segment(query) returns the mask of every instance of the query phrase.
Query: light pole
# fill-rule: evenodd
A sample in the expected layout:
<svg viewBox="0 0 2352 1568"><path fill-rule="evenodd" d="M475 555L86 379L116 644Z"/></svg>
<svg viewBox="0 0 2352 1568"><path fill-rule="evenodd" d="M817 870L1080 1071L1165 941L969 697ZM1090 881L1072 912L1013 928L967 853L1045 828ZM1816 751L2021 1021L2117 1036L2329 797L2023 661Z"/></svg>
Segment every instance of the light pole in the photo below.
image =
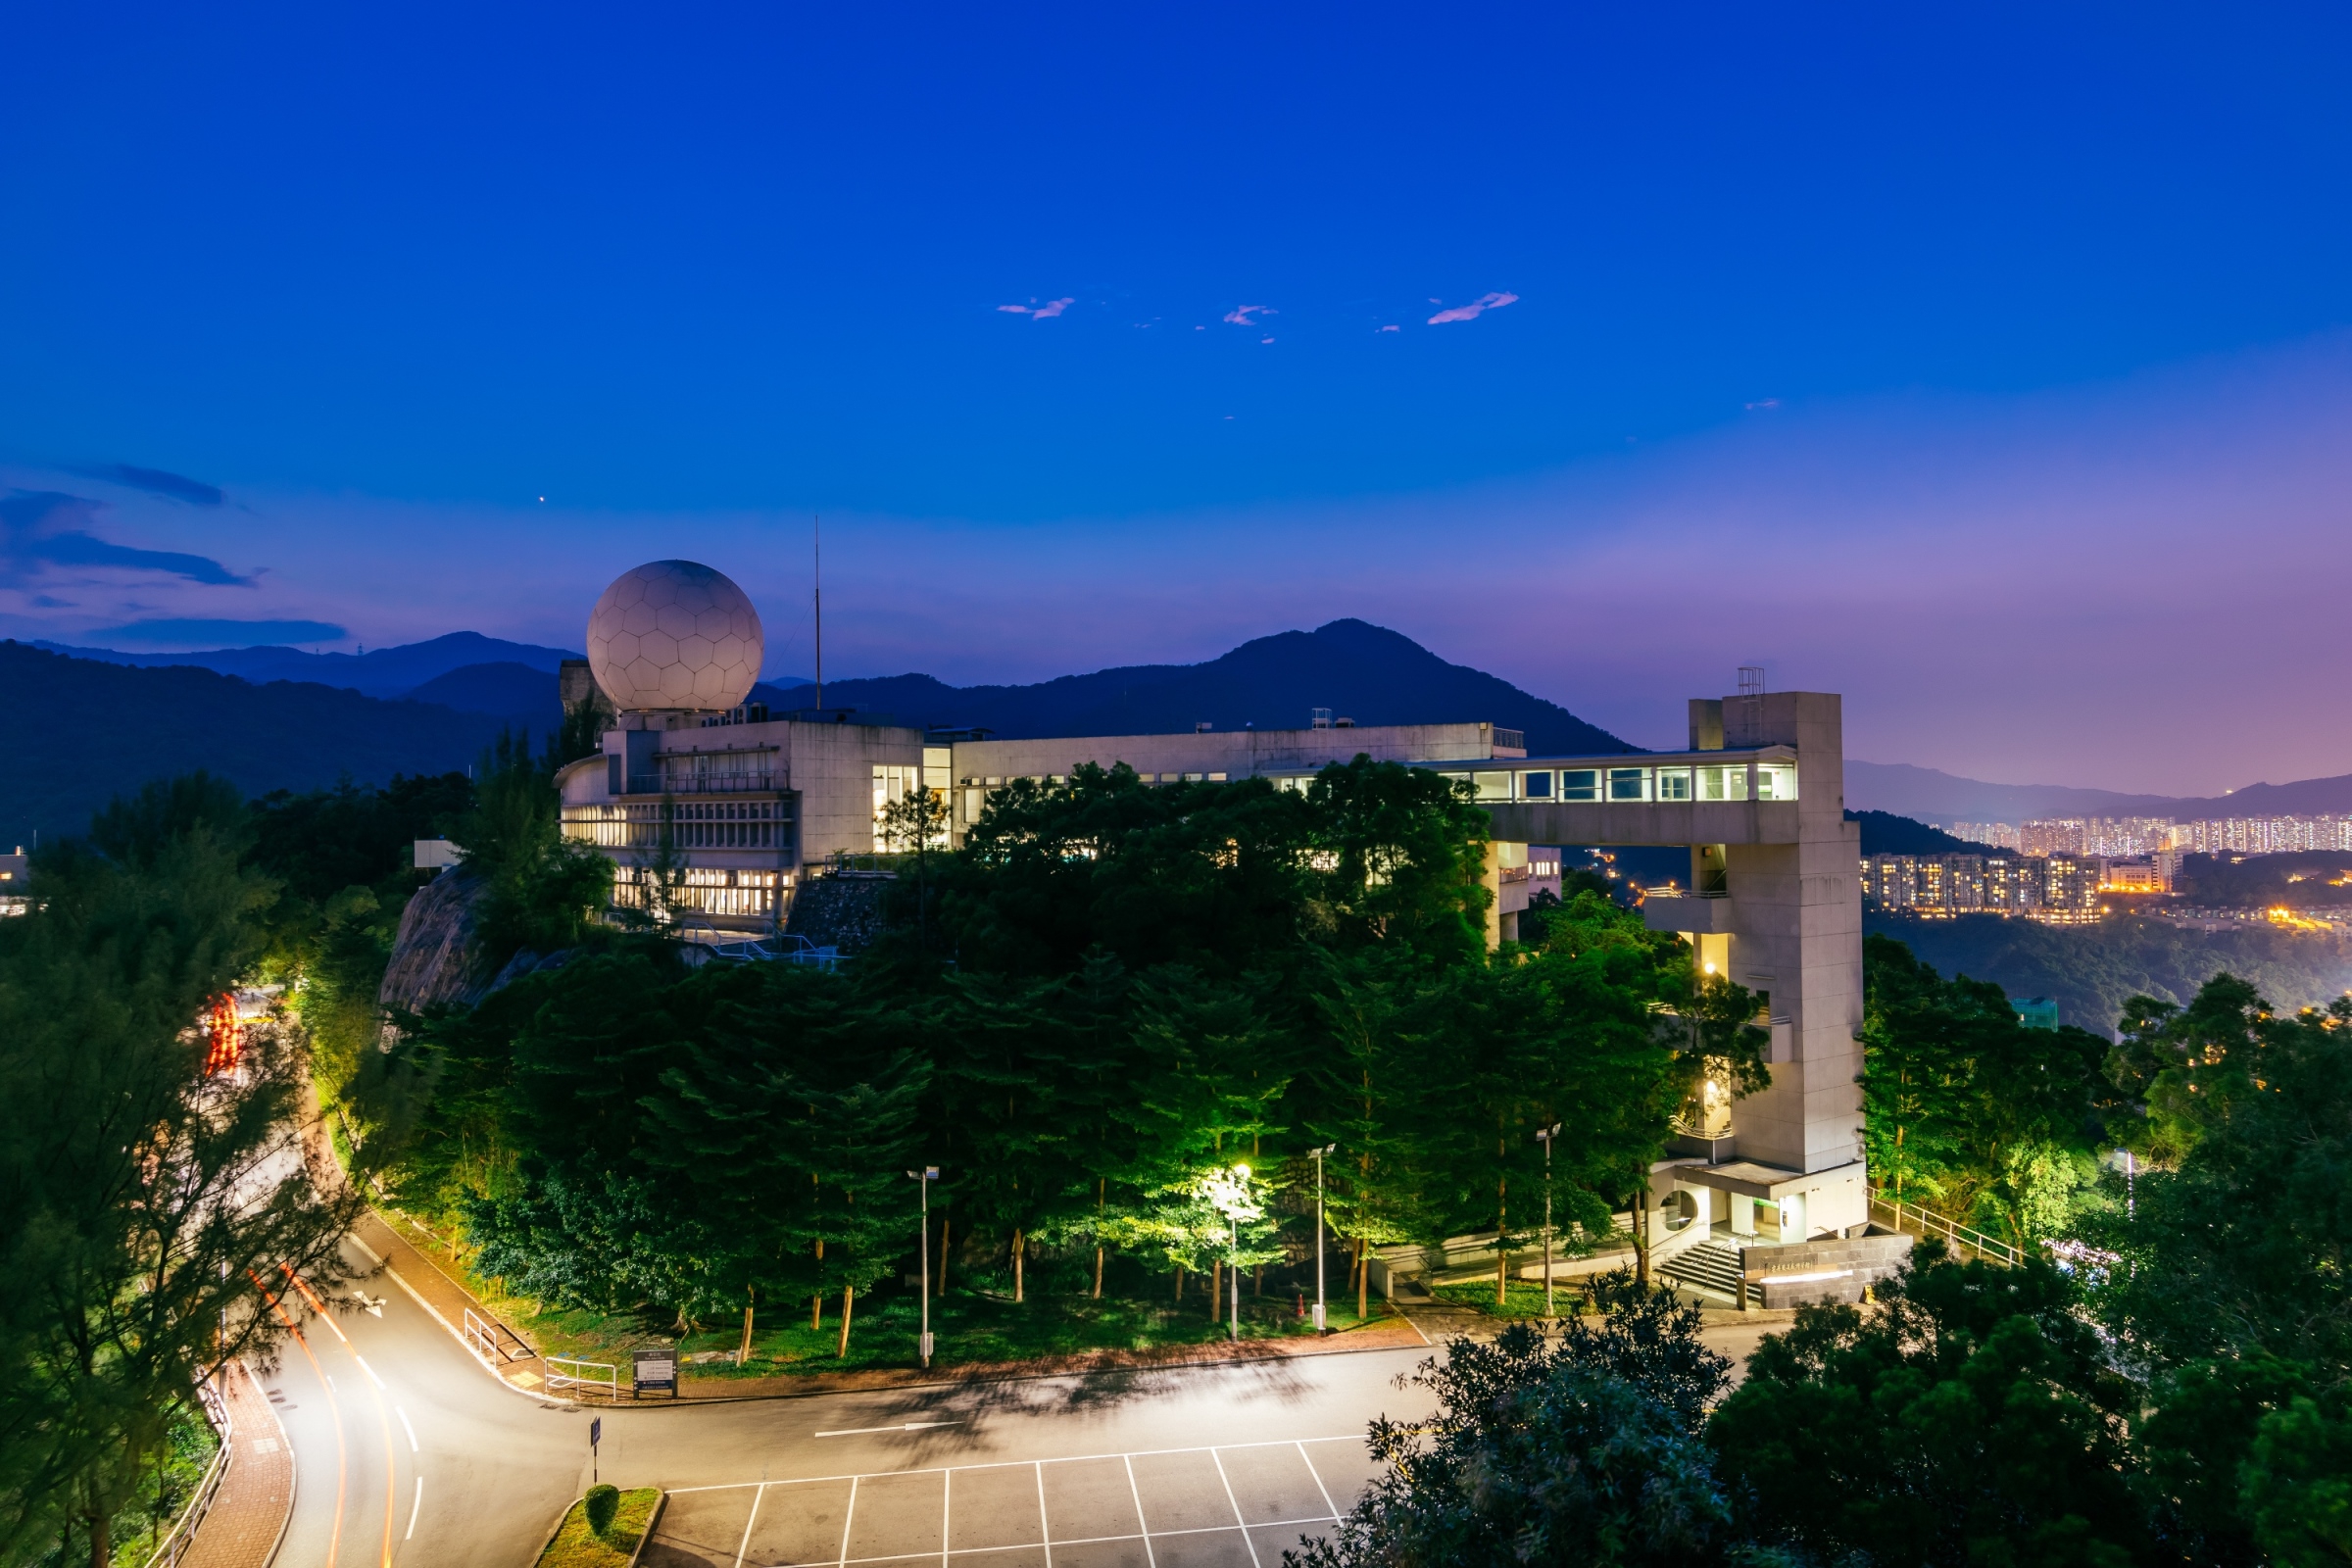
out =
<svg viewBox="0 0 2352 1568"><path fill-rule="evenodd" d="M1563 1124L1555 1123L1548 1128L1539 1131L1536 1136L1544 1148L1544 1274L1547 1320L1556 1317L1552 1269L1553 1240L1551 1161L1552 1146Z"/></svg>
<svg viewBox="0 0 2352 1568"><path fill-rule="evenodd" d="M1228 1262L1233 1278L1230 1300L1229 1336L1238 1344L1239 1286L1238 1277L1238 1227L1240 1219L1246 1217L1255 1220L1263 1215L1263 1208L1250 1200L1248 1188L1251 1173L1249 1164L1237 1163L1229 1173L1221 1172L1207 1177L1203 1184L1211 1204L1229 1219L1230 1249Z"/></svg>
<svg viewBox="0 0 2352 1568"><path fill-rule="evenodd" d="M1317 1176L1316 1240L1317 1281L1318 1291L1313 1315L1313 1328L1319 1334L1326 1332L1325 1263L1326 1246L1324 1183L1324 1158L1336 1151L1336 1144L1315 1149L1311 1152L1315 1161Z"/></svg>
<svg viewBox="0 0 2352 1568"><path fill-rule="evenodd" d="M921 1235L918 1250L921 1272L921 1324L919 1342L919 1353L922 1367L929 1368L933 1350L933 1337L928 1324L928 1311L930 1296L928 1261L928 1187L931 1181L938 1179L939 1167L927 1166L918 1171L907 1171L907 1176L918 1181L920 1192Z"/></svg>

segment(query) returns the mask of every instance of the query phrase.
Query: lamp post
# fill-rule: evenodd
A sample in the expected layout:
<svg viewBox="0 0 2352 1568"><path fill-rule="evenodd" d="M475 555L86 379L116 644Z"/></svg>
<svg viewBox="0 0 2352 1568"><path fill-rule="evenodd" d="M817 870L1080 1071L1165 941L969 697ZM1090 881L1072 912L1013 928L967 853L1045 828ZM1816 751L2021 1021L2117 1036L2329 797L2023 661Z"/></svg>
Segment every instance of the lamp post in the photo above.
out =
<svg viewBox="0 0 2352 1568"><path fill-rule="evenodd" d="M933 1353L933 1337L928 1325L928 1310L931 1296L928 1263L928 1185L939 1177L939 1167L927 1166L918 1171L907 1171L907 1176L918 1181L920 1193L921 1235L918 1250L921 1272L921 1323L919 1341L919 1354L922 1366L928 1369Z"/></svg>
<svg viewBox="0 0 2352 1568"><path fill-rule="evenodd" d="M1233 1277L1230 1299L1229 1337L1238 1344L1239 1284L1238 1277L1238 1224L1242 1217L1256 1219L1263 1214L1263 1207L1251 1201L1248 1188L1251 1173L1248 1163L1236 1163L1229 1173L1221 1172L1206 1178L1204 1186L1211 1204L1228 1219L1230 1236L1228 1269Z"/></svg>
<svg viewBox="0 0 2352 1568"><path fill-rule="evenodd" d="M1313 1313L1313 1328L1319 1334L1326 1332L1326 1296L1325 1292L1326 1243L1324 1183L1324 1158L1336 1151L1335 1144L1311 1150L1317 1172L1316 1241L1317 1282L1317 1298Z"/></svg>
<svg viewBox="0 0 2352 1568"><path fill-rule="evenodd" d="M1555 1317L1553 1275L1552 1271L1553 1240L1551 1156L1553 1144L1563 1124L1556 1123L1539 1132L1535 1135L1544 1148L1544 1275L1547 1319Z"/></svg>

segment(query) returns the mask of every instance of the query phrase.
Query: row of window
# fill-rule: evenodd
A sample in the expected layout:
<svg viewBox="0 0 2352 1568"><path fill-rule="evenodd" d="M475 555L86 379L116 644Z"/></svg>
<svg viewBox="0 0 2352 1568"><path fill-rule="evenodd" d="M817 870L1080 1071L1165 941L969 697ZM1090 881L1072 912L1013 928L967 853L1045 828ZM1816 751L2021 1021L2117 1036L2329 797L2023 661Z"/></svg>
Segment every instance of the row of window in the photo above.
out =
<svg viewBox="0 0 2352 1568"><path fill-rule="evenodd" d="M1746 801L1751 798L1761 801L1794 801L1797 797L1797 772L1793 762L1761 762L1729 764L1592 767L1520 770L1444 770L1451 776L1470 780L1480 801L1651 803Z"/></svg>
<svg viewBox="0 0 2352 1568"><path fill-rule="evenodd" d="M666 809L659 803L571 805L563 808L563 833L568 838L609 850L656 850L665 839L676 848L791 850L796 840L791 803L779 800L677 803Z"/></svg>

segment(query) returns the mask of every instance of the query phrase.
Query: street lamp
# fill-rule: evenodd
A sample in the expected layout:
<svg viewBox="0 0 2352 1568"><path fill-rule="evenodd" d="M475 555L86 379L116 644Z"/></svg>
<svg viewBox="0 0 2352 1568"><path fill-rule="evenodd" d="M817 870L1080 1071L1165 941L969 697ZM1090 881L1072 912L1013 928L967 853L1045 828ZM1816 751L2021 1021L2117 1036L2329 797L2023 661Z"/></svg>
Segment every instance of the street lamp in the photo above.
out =
<svg viewBox="0 0 2352 1568"><path fill-rule="evenodd" d="M1229 1337L1238 1344L1239 1282L1238 1277L1238 1226L1241 1218L1258 1219L1263 1213L1262 1206L1252 1201L1249 1193L1250 1166L1238 1162L1229 1173L1219 1172L1207 1177L1203 1184L1211 1204L1228 1219L1230 1230L1229 1272L1233 1274L1229 1326Z"/></svg>
<svg viewBox="0 0 2352 1568"><path fill-rule="evenodd" d="M1313 1313L1313 1328L1319 1334L1326 1332L1325 1269L1327 1248L1325 1226L1324 1158L1337 1151L1336 1144L1311 1150L1317 1172L1316 1241L1317 1280L1318 1292Z"/></svg>
<svg viewBox="0 0 2352 1568"><path fill-rule="evenodd" d="M929 1368L933 1352L933 1336L928 1325L928 1309L931 1296L928 1265L928 1185L939 1178L939 1167L927 1166L918 1171L906 1171L907 1176L918 1181L920 1193L921 1235L918 1250L921 1272L921 1322L919 1342L919 1353L922 1367Z"/></svg>
<svg viewBox="0 0 2352 1568"><path fill-rule="evenodd" d="M1547 1320L1556 1317L1552 1269L1553 1240L1551 1159L1552 1146L1563 1124L1555 1123L1535 1135L1544 1148L1544 1274Z"/></svg>

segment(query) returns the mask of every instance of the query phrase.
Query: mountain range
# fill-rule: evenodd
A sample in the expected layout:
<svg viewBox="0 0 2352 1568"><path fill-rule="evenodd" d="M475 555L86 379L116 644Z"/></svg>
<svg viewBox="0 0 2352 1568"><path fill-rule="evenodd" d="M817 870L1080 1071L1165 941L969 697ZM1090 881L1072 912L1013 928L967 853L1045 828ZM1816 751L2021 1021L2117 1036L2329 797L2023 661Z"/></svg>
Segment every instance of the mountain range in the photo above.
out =
<svg viewBox="0 0 2352 1568"><path fill-rule="evenodd" d="M0 847L84 828L91 810L148 778L203 766L255 793L450 769L468 764L503 727L546 735L560 720L556 671L566 651L462 632L352 656L269 647L170 655L0 642L0 671L22 716L14 766L0 774ZM1481 720L1520 730L1532 755L1597 754L1639 750L1560 707L1479 670L1448 662L1400 634L1355 619L1255 639L1204 663L1123 666L1028 685L953 686L923 673L826 682L826 708L926 727L981 727L1007 738L1183 731L1204 722L1219 729L1305 727L1318 707L1364 724ZM2095 815L2194 816L2352 810L2352 776L2249 786L2218 799L2192 800L2053 786L1991 784L1921 767L1847 760L1846 807L1934 823ZM784 711L815 705L808 682L762 682L754 697Z"/></svg>
<svg viewBox="0 0 2352 1568"><path fill-rule="evenodd" d="M1939 825L1953 821L2019 823L2028 819L2146 816L2187 820L2221 817L2352 812L2352 774L2280 784L2255 783L2218 797L2180 798L2050 785L2013 785L1983 782L1914 765L1878 763L1849 759L1845 764L1848 809L1878 809Z"/></svg>

